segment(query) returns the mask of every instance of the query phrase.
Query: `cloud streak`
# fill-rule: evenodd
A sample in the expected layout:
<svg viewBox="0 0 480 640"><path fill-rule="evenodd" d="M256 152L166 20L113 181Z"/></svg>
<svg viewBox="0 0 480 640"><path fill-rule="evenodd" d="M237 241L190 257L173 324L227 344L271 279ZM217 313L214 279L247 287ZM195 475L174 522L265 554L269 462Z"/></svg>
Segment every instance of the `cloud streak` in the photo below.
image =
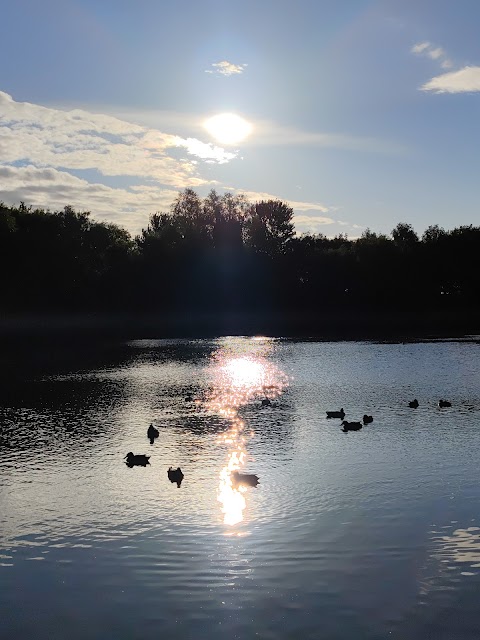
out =
<svg viewBox="0 0 480 640"><path fill-rule="evenodd" d="M236 65L225 60L220 62L212 64L213 69L209 69L204 72L211 74L226 76L230 76L235 75L242 74L247 66L247 64L242 64Z"/></svg>

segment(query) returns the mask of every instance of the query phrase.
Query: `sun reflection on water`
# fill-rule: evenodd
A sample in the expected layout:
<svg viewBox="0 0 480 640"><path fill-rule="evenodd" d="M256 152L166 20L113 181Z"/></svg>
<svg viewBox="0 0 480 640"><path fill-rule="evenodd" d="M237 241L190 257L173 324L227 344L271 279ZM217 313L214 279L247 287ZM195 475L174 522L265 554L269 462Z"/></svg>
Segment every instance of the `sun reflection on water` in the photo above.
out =
<svg viewBox="0 0 480 640"><path fill-rule="evenodd" d="M244 420L238 415L238 411L244 406L256 400L268 398L272 400L278 397L288 384L288 377L267 358L273 349L274 341L268 338L248 340L231 339L213 354L211 370L212 378L212 386L207 403L208 410L225 418L230 424L229 429L219 436L219 443L229 448L226 465L220 471L217 498L221 505L224 524L232 526L242 521L245 508L247 487L232 481L232 473L242 470L247 459L247 437Z"/></svg>

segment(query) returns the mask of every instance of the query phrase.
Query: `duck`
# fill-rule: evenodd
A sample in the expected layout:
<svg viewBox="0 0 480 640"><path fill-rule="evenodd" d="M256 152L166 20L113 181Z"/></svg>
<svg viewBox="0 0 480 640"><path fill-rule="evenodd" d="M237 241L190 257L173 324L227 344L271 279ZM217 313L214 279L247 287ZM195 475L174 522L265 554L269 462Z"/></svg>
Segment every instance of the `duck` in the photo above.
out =
<svg viewBox="0 0 480 640"><path fill-rule="evenodd" d="M369 424L373 422L373 416L370 416L366 414L363 417L363 423L364 425Z"/></svg>
<svg viewBox="0 0 480 640"><path fill-rule="evenodd" d="M150 464L149 461L150 457L143 454L139 454L135 455L131 452L128 452L124 458L126 461L127 466L131 467L136 466L141 466L145 467L145 466Z"/></svg>
<svg viewBox="0 0 480 640"><path fill-rule="evenodd" d="M255 474L247 474L241 473L235 470L231 475L232 483L235 487L239 485L243 485L255 487L259 484L259 477Z"/></svg>
<svg viewBox="0 0 480 640"><path fill-rule="evenodd" d="M343 420L345 416L345 413L343 408L341 408L340 411L326 411L326 415L327 419L334 418L339 418Z"/></svg>
<svg viewBox="0 0 480 640"><path fill-rule="evenodd" d="M262 399L261 404L263 406L271 406L271 401L268 397L264 397L266 398Z"/></svg>
<svg viewBox="0 0 480 640"><path fill-rule="evenodd" d="M412 408L418 408L419 404L417 399L413 399L415 400L409 402L409 407Z"/></svg>
<svg viewBox="0 0 480 640"><path fill-rule="evenodd" d="M194 399L192 395L190 394L188 394L185 398L185 402L193 402Z"/></svg>
<svg viewBox="0 0 480 640"><path fill-rule="evenodd" d="M179 466L177 469L174 469L170 466L167 472L167 475L171 483L177 483L177 487L180 488L184 475Z"/></svg>
<svg viewBox="0 0 480 640"><path fill-rule="evenodd" d="M342 424L344 433L345 432L352 431L356 431L361 430L363 426L361 422L353 422L343 421Z"/></svg>
<svg viewBox="0 0 480 640"><path fill-rule="evenodd" d="M160 436L159 435L159 431L153 425L151 423L147 431L147 436L150 440L150 444L153 444L155 439Z"/></svg>
<svg viewBox="0 0 480 640"><path fill-rule="evenodd" d="M440 400L438 403L438 407L441 408L450 407L452 406L451 402L441 399Z"/></svg>

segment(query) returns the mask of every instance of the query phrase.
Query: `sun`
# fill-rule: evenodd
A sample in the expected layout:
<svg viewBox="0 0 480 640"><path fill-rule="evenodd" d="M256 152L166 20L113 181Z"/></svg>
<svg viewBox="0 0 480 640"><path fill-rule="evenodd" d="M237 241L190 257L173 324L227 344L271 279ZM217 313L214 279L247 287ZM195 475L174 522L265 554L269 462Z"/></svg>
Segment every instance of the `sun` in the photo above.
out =
<svg viewBox="0 0 480 640"><path fill-rule="evenodd" d="M253 128L251 124L243 118L233 113L222 113L209 118L204 124L205 129L220 143L226 145L235 144L242 141L251 133Z"/></svg>

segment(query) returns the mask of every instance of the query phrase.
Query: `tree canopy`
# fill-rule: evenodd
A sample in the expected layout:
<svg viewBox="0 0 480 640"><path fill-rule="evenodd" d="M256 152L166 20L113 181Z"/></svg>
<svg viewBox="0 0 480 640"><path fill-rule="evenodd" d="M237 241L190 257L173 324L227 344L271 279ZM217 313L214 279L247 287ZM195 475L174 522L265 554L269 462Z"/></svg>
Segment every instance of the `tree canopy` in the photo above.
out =
<svg viewBox="0 0 480 640"><path fill-rule="evenodd" d="M361 313L362 308L395 309L479 308L480 227L463 226L447 231L436 225L429 226L420 238L410 224L398 223L389 236L366 229L360 238L351 240L341 234L331 239L321 234L295 235L293 209L281 200L267 200L251 203L243 195L219 194L213 190L203 199L191 188L180 192L168 211L152 213L146 226L136 238L115 224L94 221L88 211L77 211L70 207L57 211L35 209L22 203L16 207L0 204L0 310L5 311L69 310L135 310L150 309L164 311L294 310L351 309Z"/></svg>

